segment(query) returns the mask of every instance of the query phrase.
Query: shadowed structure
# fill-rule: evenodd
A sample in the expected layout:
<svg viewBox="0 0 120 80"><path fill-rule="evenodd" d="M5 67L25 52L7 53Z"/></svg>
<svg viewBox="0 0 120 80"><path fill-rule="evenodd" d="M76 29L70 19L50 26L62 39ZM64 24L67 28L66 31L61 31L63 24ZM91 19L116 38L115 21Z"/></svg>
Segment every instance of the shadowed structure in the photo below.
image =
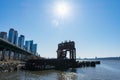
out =
<svg viewBox="0 0 120 80"><path fill-rule="evenodd" d="M70 68L86 67L94 67L97 65L95 64L100 64L100 61L81 61L83 62L76 61L76 53L75 42L73 41L68 41L70 42L65 41L63 44L63 42L59 44L58 45L57 54L57 58L53 59L54 58L48 59L28 59L30 60L26 61L25 68L27 70L47 70L51 69L62 70L66 70ZM69 58L66 57L67 53L68 51L69 53Z"/></svg>
<svg viewBox="0 0 120 80"><path fill-rule="evenodd" d="M58 45L57 54L57 58L60 59L66 59L67 57L66 56L68 51L69 53L69 59L73 59L76 60L76 53L75 42L73 41L68 41L70 42L65 41L63 44L63 42L59 44Z"/></svg>

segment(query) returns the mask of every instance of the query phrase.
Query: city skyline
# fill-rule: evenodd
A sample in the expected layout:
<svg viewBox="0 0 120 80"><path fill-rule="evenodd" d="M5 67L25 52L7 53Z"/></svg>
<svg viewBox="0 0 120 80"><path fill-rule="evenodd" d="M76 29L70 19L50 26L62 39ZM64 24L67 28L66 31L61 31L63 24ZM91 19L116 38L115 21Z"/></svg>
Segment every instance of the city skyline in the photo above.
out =
<svg viewBox="0 0 120 80"><path fill-rule="evenodd" d="M11 0L4 1L6 0L0 0L0 11L1 9L0 18L0 32L3 31L8 32L10 28L13 28L18 31L18 34L24 34L28 40L29 40L33 39L38 45L38 53L43 57L50 58L54 57L55 59L57 56L57 51L56 53L58 43L59 43L66 40L70 40L75 41L76 51L76 57L86 58L97 57L113 57L120 56L120 14L120 1L118 0L89 0L35 0L37 1L31 0L25 0L27 1L22 0L18 1L14 0L10 1ZM60 4L59 7L55 5Z"/></svg>
<svg viewBox="0 0 120 80"><path fill-rule="evenodd" d="M13 29L13 28L10 28L10 29L8 33L3 31L0 32L0 38L2 38L4 40L13 44L16 46L24 50L27 50L28 52L30 52L35 55L38 56L38 52L37 52L37 44L36 43L33 43L33 40L25 40L25 36L20 34L20 35L18 34L18 31ZM10 54L12 51L10 51ZM5 53L5 54L8 54L8 53ZM13 53L15 53L13 52ZM18 36L19 35L19 36ZM31 43L32 42L32 43Z"/></svg>

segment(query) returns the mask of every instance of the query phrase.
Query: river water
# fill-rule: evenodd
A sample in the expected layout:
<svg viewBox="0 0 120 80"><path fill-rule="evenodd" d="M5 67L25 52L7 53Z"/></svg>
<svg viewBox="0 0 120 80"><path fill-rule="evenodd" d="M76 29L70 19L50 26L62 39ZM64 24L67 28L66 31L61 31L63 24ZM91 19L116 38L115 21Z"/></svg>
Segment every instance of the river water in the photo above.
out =
<svg viewBox="0 0 120 80"><path fill-rule="evenodd" d="M70 69L67 71L58 71L54 70L38 71L19 71L7 73L0 73L0 80L120 80L120 60L102 60L100 65L98 65L94 68L91 67L83 68Z"/></svg>

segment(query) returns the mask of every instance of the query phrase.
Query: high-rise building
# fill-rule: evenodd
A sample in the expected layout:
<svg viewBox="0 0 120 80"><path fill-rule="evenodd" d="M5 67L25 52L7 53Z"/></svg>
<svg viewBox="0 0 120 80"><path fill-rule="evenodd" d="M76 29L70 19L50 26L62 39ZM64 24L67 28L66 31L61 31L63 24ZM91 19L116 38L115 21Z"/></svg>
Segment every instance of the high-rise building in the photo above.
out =
<svg viewBox="0 0 120 80"><path fill-rule="evenodd" d="M24 35L20 35L19 39L18 40L18 46L22 48L23 50L24 48L24 42L25 38Z"/></svg>
<svg viewBox="0 0 120 80"><path fill-rule="evenodd" d="M0 32L0 38L4 38L2 39L7 40L7 32Z"/></svg>
<svg viewBox="0 0 120 80"><path fill-rule="evenodd" d="M33 52L33 40L28 41L30 42L30 51Z"/></svg>
<svg viewBox="0 0 120 80"><path fill-rule="evenodd" d="M8 41L12 43L14 43L14 29L12 27L9 31Z"/></svg>
<svg viewBox="0 0 120 80"><path fill-rule="evenodd" d="M30 51L30 41L25 41L25 47L27 51Z"/></svg>
<svg viewBox="0 0 120 80"><path fill-rule="evenodd" d="M18 32L16 31L14 31L14 44L17 45L18 45Z"/></svg>
<svg viewBox="0 0 120 80"><path fill-rule="evenodd" d="M34 55L37 55L37 44L33 44L33 51Z"/></svg>

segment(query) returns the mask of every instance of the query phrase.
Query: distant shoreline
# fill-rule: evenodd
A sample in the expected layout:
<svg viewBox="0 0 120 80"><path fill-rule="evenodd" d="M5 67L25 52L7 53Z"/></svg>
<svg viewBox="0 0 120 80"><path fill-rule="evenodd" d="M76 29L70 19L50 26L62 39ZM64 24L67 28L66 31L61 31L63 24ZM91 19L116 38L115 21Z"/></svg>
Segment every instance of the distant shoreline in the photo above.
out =
<svg viewBox="0 0 120 80"><path fill-rule="evenodd" d="M100 58L86 58L80 59L82 58L77 58L77 60L120 60L120 57L104 57Z"/></svg>

